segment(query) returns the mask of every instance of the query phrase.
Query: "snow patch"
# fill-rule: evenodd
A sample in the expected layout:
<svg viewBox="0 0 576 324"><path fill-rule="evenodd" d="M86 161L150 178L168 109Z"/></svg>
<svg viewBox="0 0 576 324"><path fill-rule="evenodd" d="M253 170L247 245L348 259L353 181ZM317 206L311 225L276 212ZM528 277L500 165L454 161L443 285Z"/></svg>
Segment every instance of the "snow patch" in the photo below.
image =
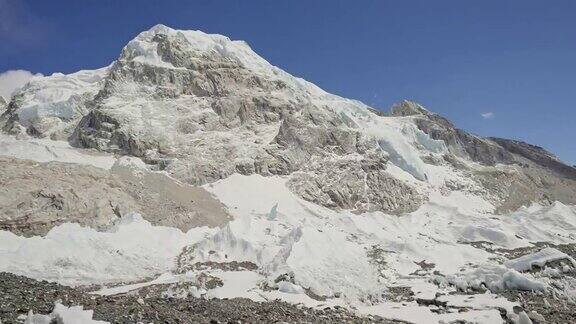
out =
<svg viewBox="0 0 576 324"><path fill-rule="evenodd" d="M51 324L55 323L60 324L104 324L109 322L93 320L93 310L84 310L82 306L75 306L67 307L59 303L56 303L54 309L50 315L34 314L31 310L23 323L28 324Z"/></svg>
<svg viewBox="0 0 576 324"><path fill-rule="evenodd" d="M522 256L516 259L510 260L505 263L507 267L515 270L521 272L528 271L535 267L542 268L547 264L554 261L565 260L570 263L574 266L576 266L576 261L568 255L558 250L553 248L547 247L537 252Z"/></svg>

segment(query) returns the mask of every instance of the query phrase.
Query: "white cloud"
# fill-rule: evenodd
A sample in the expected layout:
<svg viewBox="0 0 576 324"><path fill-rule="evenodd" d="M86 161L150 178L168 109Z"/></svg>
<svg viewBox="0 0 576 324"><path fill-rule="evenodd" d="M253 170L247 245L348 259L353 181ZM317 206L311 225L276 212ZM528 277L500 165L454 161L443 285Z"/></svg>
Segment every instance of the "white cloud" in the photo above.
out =
<svg viewBox="0 0 576 324"><path fill-rule="evenodd" d="M34 74L28 71L24 70L10 70L0 74L0 95L8 100L15 91L19 89L27 83L32 77L36 76L40 76L43 74Z"/></svg>
<svg viewBox="0 0 576 324"><path fill-rule="evenodd" d="M494 118L494 113L492 112L485 112L487 113L482 113L481 116L485 119L490 119Z"/></svg>

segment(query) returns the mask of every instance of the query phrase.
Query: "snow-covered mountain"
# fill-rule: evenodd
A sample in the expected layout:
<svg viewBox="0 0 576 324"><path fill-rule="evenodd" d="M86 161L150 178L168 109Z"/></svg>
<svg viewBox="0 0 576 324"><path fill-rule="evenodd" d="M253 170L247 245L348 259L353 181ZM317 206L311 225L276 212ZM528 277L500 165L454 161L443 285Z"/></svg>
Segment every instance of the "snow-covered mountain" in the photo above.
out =
<svg viewBox="0 0 576 324"><path fill-rule="evenodd" d="M243 42L195 31L178 31L160 24L138 35L123 48L117 61L102 69L34 78L1 109L0 126L5 133L0 139L1 183L0 214L0 270L71 285L125 283L121 287L100 289L99 294L114 294L161 285L164 295L215 298L246 297L259 301L279 299L319 307L339 305L367 314L422 323L458 320L489 323L506 320L514 321L527 314L513 307L519 304L529 311L545 312L544 301L554 295L574 311L576 260L576 170L539 147L512 140L479 137L456 128L451 122L413 102L402 101L385 114L360 102L333 95L268 63ZM529 307L515 292L519 290L537 291L538 302ZM199 284L206 275L220 280L216 288Z"/></svg>

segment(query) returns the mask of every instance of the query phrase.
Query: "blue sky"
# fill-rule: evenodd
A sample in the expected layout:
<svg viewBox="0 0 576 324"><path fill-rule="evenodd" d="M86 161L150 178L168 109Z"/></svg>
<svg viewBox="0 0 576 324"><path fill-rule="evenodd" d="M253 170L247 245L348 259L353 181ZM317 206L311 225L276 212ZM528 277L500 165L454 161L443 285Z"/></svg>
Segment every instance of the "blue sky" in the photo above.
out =
<svg viewBox="0 0 576 324"><path fill-rule="evenodd" d="M576 165L576 5L576 1L487 0L481 1L444 0L432 1L376 1L217 1L112 1L44 1L0 0L0 72L21 69L37 73L67 72L105 66L118 56L123 45L140 32L158 23L181 29L197 29L247 41L255 51L277 66L313 82L330 92L360 100L377 108L388 109L391 104L406 98L419 102L431 110L447 117L460 127L480 135L520 139L546 148L568 163Z"/></svg>

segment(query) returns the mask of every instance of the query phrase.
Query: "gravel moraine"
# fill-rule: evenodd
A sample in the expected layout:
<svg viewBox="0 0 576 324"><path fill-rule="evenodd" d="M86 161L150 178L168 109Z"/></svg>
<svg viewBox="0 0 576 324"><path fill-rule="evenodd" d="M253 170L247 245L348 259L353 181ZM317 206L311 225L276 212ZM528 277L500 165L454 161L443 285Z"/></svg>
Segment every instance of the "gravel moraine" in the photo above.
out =
<svg viewBox="0 0 576 324"><path fill-rule="evenodd" d="M6 324L24 322L17 317L27 314L30 309L35 313L50 314L57 300L67 306L81 305L86 309L94 310L94 319L108 321L112 323L273 323L281 322L286 323L402 323L397 321L391 321L376 317L359 317L343 309L328 308L324 310L318 310L277 301L262 303L243 298L206 300L201 298L171 299L155 297L138 301L138 297L127 295L110 297L91 295L80 290L44 281L40 281L7 273L0 273L0 323Z"/></svg>

